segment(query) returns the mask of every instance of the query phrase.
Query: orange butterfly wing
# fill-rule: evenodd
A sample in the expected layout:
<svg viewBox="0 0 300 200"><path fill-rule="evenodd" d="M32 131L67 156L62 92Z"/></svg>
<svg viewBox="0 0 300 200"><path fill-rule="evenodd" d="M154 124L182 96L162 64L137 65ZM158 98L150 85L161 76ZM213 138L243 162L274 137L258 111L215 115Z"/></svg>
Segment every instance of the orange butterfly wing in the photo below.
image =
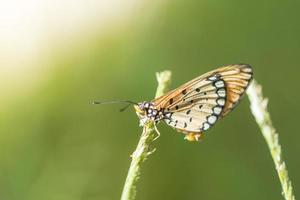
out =
<svg viewBox="0 0 300 200"><path fill-rule="evenodd" d="M220 118L221 118L230 112L238 103L245 92L253 76L252 67L246 64L238 64L236 65L228 65L209 72L192 80L156 99L152 101L157 109L163 108L165 112L169 112L169 119L165 120L169 125L184 133L192 133L193 136L196 133L200 133L210 128Z"/></svg>

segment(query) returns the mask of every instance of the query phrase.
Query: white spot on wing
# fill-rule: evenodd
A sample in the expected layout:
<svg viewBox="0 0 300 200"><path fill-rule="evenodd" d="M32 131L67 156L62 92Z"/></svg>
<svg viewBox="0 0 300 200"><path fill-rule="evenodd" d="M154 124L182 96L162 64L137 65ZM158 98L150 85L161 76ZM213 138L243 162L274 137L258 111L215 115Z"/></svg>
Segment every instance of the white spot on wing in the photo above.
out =
<svg viewBox="0 0 300 200"><path fill-rule="evenodd" d="M215 85L217 88L221 88L225 86L223 81L220 80L215 82Z"/></svg>
<svg viewBox="0 0 300 200"><path fill-rule="evenodd" d="M204 131L209 129L210 127L210 126L206 121L203 125L203 129Z"/></svg>
<svg viewBox="0 0 300 200"><path fill-rule="evenodd" d="M215 115L212 115L208 117L208 121L210 124L214 124L216 122L217 118Z"/></svg>
<svg viewBox="0 0 300 200"><path fill-rule="evenodd" d="M224 88L222 88L218 90L217 91L218 96L223 97L227 96L226 95L226 92Z"/></svg>
<svg viewBox="0 0 300 200"><path fill-rule="evenodd" d="M217 78L214 76L210 77L209 76L208 80L213 81L215 81Z"/></svg>
<svg viewBox="0 0 300 200"><path fill-rule="evenodd" d="M222 108L218 106L217 106L213 108L213 112L217 115L218 115L222 112Z"/></svg>
<svg viewBox="0 0 300 200"><path fill-rule="evenodd" d="M221 106L224 106L225 104L225 99L224 98L221 98L217 99L217 104Z"/></svg>
<svg viewBox="0 0 300 200"><path fill-rule="evenodd" d="M168 113L164 115L168 118L170 118L172 114L170 113Z"/></svg>

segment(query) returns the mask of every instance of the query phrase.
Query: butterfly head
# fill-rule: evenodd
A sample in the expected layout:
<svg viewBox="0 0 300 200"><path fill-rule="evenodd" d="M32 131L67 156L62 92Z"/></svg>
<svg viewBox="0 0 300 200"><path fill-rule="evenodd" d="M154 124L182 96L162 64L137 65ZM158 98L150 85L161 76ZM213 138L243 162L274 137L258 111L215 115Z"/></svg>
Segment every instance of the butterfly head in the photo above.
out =
<svg viewBox="0 0 300 200"><path fill-rule="evenodd" d="M155 103L149 102L144 101L144 102L139 103L136 105L134 105L135 110L141 121L145 121L146 122L150 120L153 121L160 121L163 117L163 113L161 109L157 109L154 104Z"/></svg>

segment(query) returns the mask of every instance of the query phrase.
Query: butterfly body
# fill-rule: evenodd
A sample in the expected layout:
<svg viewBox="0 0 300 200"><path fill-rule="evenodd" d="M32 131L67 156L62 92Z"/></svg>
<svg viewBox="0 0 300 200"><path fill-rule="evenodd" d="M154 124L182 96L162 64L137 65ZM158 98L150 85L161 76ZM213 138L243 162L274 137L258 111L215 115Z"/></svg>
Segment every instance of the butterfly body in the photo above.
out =
<svg viewBox="0 0 300 200"><path fill-rule="evenodd" d="M153 121L158 122L165 118L164 108L159 108L155 107L155 106L153 102L148 102L144 101L144 102L139 103L136 105L134 105L135 109L138 114L138 115L140 118L140 120L144 121L144 124L148 122L149 121Z"/></svg>
<svg viewBox="0 0 300 200"><path fill-rule="evenodd" d="M228 65L207 73L192 80L183 85L152 101L138 103L135 107L137 113L140 119L142 126L149 121L153 121L157 123L164 120L168 125L185 134L185 139L192 141L199 141L203 136L205 131L209 129L221 118L230 112L237 104L243 95L249 84L253 76L252 69L249 65L243 64L237 65Z"/></svg>

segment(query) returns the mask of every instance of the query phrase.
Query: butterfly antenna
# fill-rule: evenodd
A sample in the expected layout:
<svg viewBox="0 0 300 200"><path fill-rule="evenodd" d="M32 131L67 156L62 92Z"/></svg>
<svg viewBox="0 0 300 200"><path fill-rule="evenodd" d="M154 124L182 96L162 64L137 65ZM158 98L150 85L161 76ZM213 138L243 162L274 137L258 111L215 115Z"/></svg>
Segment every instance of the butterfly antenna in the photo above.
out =
<svg viewBox="0 0 300 200"><path fill-rule="evenodd" d="M131 104L129 104L124 107L120 109L120 112L122 112L126 110Z"/></svg>
<svg viewBox="0 0 300 200"><path fill-rule="evenodd" d="M109 100L96 100L91 103L93 104L108 104L123 103L127 103L137 105L139 104L130 100L111 100L113 101Z"/></svg>
<svg viewBox="0 0 300 200"><path fill-rule="evenodd" d="M95 101L93 101L92 104L98 104L96 105L103 104L108 104L123 103L127 103L129 104L124 107L120 109L120 112L122 112L126 110L130 105L135 104L133 105L137 105L139 104L130 100L112 100L114 101L105 100L101 101L97 100Z"/></svg>

